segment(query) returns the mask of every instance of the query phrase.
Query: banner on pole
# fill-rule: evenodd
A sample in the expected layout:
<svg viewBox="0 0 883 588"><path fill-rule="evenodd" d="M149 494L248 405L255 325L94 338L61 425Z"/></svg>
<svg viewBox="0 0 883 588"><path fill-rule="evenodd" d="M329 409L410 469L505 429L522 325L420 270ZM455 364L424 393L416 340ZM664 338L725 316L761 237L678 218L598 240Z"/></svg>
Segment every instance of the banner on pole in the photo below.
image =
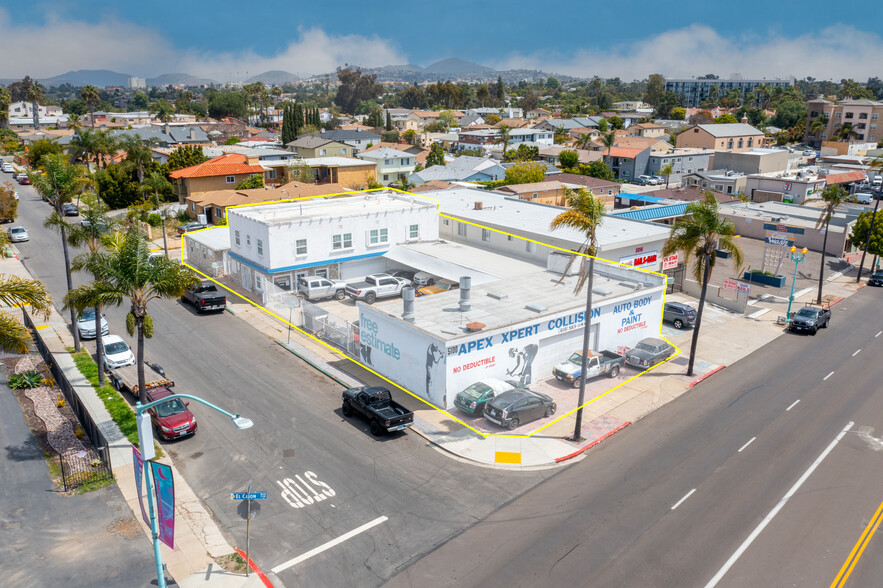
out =
<svg viewBox="0 0 883 588"><path fill-rule="evenodd" d="M143 460L140 451L132 444L133 456L133 461L136 487L138 498L143 520L149 526L150 524L148 516L144 506L142 490L143 464Z"/></svg>
<svg viewBox="0 0 883 588"><path fill-rule="evenodd" d="M152 461L151 465L155 488L157 509L157 516L159 539L169 547L174 549L174 483L170 466Z"/></svg>

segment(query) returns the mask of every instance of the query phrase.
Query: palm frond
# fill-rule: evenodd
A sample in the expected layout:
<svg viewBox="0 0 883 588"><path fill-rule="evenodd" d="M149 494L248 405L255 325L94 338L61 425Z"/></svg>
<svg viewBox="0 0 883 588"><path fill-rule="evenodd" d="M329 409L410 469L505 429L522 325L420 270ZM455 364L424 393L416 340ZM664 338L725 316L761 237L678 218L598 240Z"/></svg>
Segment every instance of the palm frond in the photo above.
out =
<svg viewBox="0 0 883 588"><path fill-rule="evenodd" d="M11 353L24 354L28 352L31 341L31 336L27 328L10 314L4 311L0 311L0 351L7 353Z"/></svg>
<svg viewBox="0 0 883 588"><path fill-rule="evenodd" d="M12 275L0 274L0 303L6 306L29 305L35 313L45 317L49 316L52 299L46 286L40 280L27 279Z"/></svg>

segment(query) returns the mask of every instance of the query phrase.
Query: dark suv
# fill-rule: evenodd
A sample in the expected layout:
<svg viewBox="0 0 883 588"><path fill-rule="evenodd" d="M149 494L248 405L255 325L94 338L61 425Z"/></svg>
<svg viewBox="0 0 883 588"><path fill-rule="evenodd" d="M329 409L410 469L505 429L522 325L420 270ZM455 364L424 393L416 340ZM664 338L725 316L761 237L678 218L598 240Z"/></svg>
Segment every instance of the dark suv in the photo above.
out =
<svg viewBox="0 0 883 588"><path fill-rule="evenodd" d="M883 271L875 271L871 276L868 281L868 285L875 286L883 286Z"/></svg>
<svg viewBox="0 0 883 588"><path fill-rule="evenodd" d="M680 329L693 326L697 315L695 309L686 304L674 302L664 304L663 321L672 323L675 328Z"/></svg>
<svg viewBox="0 0 883 588"><path fill-rule="evenodd" d="M558 407L550 396L524 389L516 389L499 394L485 405L483 414L486 419L493 423L507 428L511 430L516 428L521 424L545 417L551 417Z"/></svg>
<svg viewBox="0 0 883 588"><path fill-rule="evenodd" d="M790 330L795 331L804 331L809 333L815 335L819 328L827 328L829 324L831 313L830 309L816 306L805 306L792 315L789 325Z"/></svg>

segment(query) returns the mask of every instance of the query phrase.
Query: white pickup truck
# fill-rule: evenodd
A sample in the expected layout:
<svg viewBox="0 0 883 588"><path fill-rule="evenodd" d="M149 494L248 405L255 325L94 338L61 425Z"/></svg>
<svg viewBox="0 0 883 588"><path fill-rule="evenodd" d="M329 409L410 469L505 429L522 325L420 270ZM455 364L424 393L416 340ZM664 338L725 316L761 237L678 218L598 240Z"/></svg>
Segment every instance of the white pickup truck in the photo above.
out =
<svg viewBox="0 0 883 588"><path fill-rule="evenodd" d="M343 300L346 296L346 291L347 283L340 280L332 280L318 276L312 276L308 277L300 277L297 281L297 294L309 300L315 300L334 297L337 300Z"/></svg>
<svg viewBox="0 0 883 588"><path fill-rule="evenodd" d="M398 278L385 274L375 274L366 276L365 281L347 285L345 294L354 300L362 300L368 304L373 304L377 298L400 296L403 288L410 285L409 281L403 278Z"/></svg>

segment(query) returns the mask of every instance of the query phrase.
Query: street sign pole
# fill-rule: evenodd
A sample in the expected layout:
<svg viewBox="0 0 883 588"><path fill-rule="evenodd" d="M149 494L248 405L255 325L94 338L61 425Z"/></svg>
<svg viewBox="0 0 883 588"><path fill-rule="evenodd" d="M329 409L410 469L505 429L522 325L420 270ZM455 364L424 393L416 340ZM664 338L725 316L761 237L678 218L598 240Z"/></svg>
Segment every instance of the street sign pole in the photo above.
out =
<svg viewBox="0 0 883 588"><path fill-rule="evenodd" d="M246 578L250 577L249 576L250 568L250 556L249 549L250 533L251 507L252 483L250 479L248 489L248 497L247 514L248 512L247 521L246 553Z"/></svg>
<svg viewBox="0 0 883 588"><path fill-rule="evenodd" d="M290 300L289 303L289 312L288 331L287 344L290 345L290 338L291 328L292 314L295 303L294 300Z"/></svg>

